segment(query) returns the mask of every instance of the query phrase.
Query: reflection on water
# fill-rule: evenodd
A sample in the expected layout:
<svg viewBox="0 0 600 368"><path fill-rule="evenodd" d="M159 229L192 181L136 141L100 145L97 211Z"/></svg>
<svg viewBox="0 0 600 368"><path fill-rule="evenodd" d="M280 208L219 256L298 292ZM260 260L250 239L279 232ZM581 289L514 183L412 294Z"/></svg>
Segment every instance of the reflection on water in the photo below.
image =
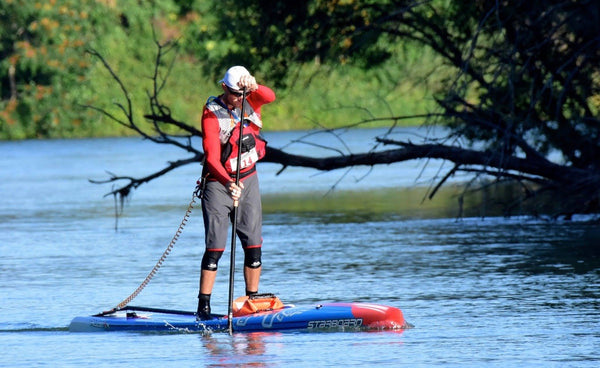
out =
<svg viewBox="0 0 600 368"><path fill-rule="evenodd" d="M200 337L203 347L209 355L211 363L206 367L237 367L241 366L248 367L266 367L270 366L268 360L264 355L266 351L265 338L277 335L277 333L271 333L254 332L250 333L235 333L232 337L221 334L212 334Z"/></svg>
<svg viewBox="0 0 600 368"><path fill-rule="evenodd" d="M431 187L416 186L395 188L372 188L359 190L311 191L287 193L263 193L263 209L265 213L291 213L297 215L303 215L308 218L315 216L327 216L330 222L351 222L384 221L395 219L407 219L491 217L504 216L508 217L526 215L547 218L558 210L553 206L557 203L550 198L545 199L539 198L537 203L521 202L518 195L518 188L507 185L491 188L484 191L475 191L465 192L464 186L457 184L449 184L439 189L433 198L429 198Z"/></svg>

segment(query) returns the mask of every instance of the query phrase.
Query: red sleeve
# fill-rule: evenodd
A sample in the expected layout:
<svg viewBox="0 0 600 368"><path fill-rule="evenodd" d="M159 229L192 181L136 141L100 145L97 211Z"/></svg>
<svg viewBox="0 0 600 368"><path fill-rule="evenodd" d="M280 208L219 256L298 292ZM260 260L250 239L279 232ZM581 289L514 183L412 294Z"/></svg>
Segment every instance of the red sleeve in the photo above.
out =
<svg viewBox="0 0 600 368"><path fill-rule="evenodd" d="M276 97L275 92L268 87L259 84L257 90L253 92L248 96L247 100L257 114L261 115L261 109L262 105L270 103L275 101Z"/></svg>
<svg viewBox="0 0 600 368"><path fill-rule="evenodd" d="M231 179L228 173L220 161L221 151L221 145L219 136L220 130L218 120L214 114L205 107L203 112L202 121L203 147L206 157L205 165L206 165L212 177L216 178L221 184L226 185Z"/></svg>

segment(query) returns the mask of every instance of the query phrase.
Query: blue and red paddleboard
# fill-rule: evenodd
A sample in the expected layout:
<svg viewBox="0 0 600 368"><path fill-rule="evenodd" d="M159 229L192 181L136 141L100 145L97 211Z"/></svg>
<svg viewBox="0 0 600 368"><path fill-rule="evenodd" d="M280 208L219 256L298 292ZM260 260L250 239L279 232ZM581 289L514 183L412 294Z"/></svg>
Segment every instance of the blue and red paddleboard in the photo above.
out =
<svg viewBox="0 0 600 368"><path fill-rule="evenodd" d="M326 303L304 307L288 306L275 310L259 312L241 316L233 317L232 323L234 332L274 331L293 330L340 330L345 331L405 329L412 326L406 322L400 309L383 305L367 303ZM73 332L122 331L161 331L165 332L226 331L228 327L228 316L214 315L211 320L197 321L195 314L191 312L130 306L111 313L104 313L93 316L75 317L70 324L69 330Z"/></svg>

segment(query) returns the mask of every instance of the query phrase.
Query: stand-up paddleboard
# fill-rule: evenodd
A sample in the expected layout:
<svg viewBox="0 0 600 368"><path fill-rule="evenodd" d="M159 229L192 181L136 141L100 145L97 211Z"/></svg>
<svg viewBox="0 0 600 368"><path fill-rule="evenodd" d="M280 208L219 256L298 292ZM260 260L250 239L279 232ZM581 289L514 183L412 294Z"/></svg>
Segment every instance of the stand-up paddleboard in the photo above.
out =
<svg viewBox="0 0 600 368"><path fill-rule="evenodd" d="M389 306L367 303L325 303L306 307L286 306L273 310L238 313L232 320L233 331L238 332L299 330L315 330L334 329L346 331L404 329L412 326L405 321L400 309ZM222 331L228 329L228 317L223 315L214 315L208 320L197 320L194 312L130 306L114 312L107 312L92 316L75 317L70 324L69 330L73 332L122 331L161 331L165 332Z"/></svg>

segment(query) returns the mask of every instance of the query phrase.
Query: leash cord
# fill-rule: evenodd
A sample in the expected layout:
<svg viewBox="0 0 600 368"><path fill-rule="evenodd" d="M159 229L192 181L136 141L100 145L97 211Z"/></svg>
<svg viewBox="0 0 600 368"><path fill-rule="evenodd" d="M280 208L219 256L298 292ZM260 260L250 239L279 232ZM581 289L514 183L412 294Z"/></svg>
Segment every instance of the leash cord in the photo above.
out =
<svg viewBox="0 0 600 368"><path fill-rule="evenodd" d="M200 198L196 189L192 195L192 199L189 204L183 219L171 241L160 258L145 279L132 294L122 301L115 307L111 310L101 313L100 315L109 314L122 309L134 299L148 284L158 271L176 243L184 228L190 216L197 197Z"/></svg>

